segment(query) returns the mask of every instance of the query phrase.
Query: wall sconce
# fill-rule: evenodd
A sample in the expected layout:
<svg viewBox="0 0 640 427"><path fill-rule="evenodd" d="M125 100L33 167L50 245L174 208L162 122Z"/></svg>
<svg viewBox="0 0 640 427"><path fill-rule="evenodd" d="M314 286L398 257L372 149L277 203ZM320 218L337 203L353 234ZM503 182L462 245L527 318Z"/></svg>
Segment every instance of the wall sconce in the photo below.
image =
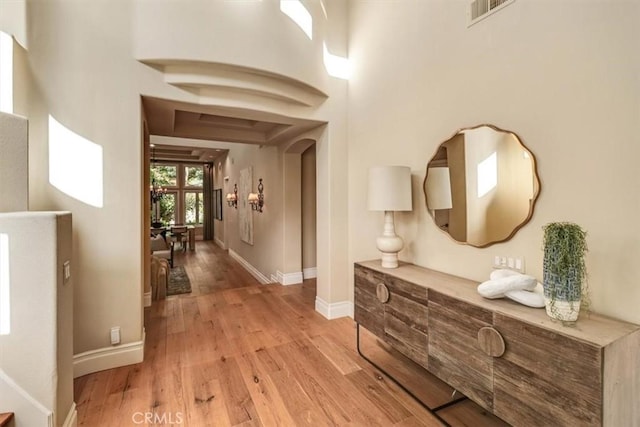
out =
<svg viewBox="0 0 640 427"><path fill-rule="evenodd" d="M228 193L226 196L227 202L229 207L233 207L237 209L238 198L237 193L238 193L237 184L234 184L234 189L233 193Z"/></svg>
<svg viewBox="0 0 640 427"><path fill-rule="evenodd" d="M263 212L264 199L264 195L263 193L264 187L262 183L262 178L259 178L258 193L250 193L248 197L248 201L251 206L253 211L254 210L259 212Z"/></svg>

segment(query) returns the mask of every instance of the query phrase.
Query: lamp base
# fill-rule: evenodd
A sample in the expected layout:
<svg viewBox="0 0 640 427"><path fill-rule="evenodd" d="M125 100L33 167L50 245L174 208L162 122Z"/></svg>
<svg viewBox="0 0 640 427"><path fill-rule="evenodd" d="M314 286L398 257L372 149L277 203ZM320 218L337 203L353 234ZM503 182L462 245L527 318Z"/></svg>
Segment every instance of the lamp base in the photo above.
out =
<svg viewBox="0 0 640 427"><path fill-rule="evenodd" d="M382 252L382 268L398 268L398 252L403 249L404 244L403 239L395 234L394 219L394 215L393 211L385 211L385 222L383 235L376 239L377 247Z"/></svg>
<svg viewBox="0 0 640 427"><path fill-rule="evenodd" d="M398 266L398 258L397 253L382 253L382 261L381 266L384 268L390 268L390 269L399 267Z"/></svg>

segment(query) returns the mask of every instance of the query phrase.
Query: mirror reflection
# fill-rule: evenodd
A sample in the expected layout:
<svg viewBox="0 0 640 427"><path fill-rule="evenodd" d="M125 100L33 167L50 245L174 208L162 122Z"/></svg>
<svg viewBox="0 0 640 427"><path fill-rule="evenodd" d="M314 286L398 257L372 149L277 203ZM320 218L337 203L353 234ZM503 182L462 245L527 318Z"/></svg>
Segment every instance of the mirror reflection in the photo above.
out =
<svg viewBox="0 0 640 427"><path fill-rule="evenodd" d="M427 208L438 228L450 235L456 241L478 247L483 247L507 240L530 219L540 188L534 156L514 133L488 124L459 130L453 137L442 143L428 164L424 185Z"/></svg>

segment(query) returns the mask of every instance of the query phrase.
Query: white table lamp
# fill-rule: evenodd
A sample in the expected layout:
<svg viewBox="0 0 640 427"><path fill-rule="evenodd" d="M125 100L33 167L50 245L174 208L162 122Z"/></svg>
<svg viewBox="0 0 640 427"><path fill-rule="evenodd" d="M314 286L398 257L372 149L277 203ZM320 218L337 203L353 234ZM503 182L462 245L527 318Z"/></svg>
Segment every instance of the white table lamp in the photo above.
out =
<svg viewBox="0 0 640 427"><path fill-rule="evenodd" d="M403 247L404 243L401 237L396 235L394 221L394 211L412 211L411 168L404 166L379 166L370 168L369 173L369 179L368 206L370 210L385 212L384 230L382 236L377 238L377 248L382 252L382 268L398 268L398 262L397 254Z"/></svg>

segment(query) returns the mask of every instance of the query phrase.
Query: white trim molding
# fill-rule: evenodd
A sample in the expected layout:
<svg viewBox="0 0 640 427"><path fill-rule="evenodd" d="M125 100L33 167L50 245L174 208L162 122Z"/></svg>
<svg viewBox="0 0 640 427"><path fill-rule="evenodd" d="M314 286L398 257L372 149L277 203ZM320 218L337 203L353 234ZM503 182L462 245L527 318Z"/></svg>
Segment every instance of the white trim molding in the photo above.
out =
<svg viewBox="0 0 640 427"><path fill-rule="evenodd" d="M84 375L108 369L139 363L143 361L144 354L145 333L143 329L142 340L135 342L88 351L73 356L74 374L74 379Z"/></svg>
<svg viewBox="0 0 640 427"><path fill-rule="evenodd" d="M326 318L330 320L335 319L342 317L349 317L353 318L354 307L353 302L349 301L344 301L333 303L328 303L321 298L316 295L315 304L315 310L321 314Z"/></svg>
<svg viewBox="0 0 640 427"><path fill-rule="evenodd" d="M310 267L312 268L307 268L303 269L303 279L309 279L316 278L317 276L317 267Z"/></svg>
<svg viewBox="0 0 640 427"><path fill-rule="evenodd" d="M10 377L4 370L0 368L0 394L3 398L0 404L0 411L5 412L14 412L16 416L24 423L18 425L28 425L54 427L54 413L33 397Z"/></svg>
<svg viewBox="0 0 640 427"><path fill-rule="evenodd" d="M234 251L232 249L228 249L228 252L231 257L238 262L255 278L262 284L273 283L269 279L247 261Z"/></svg>
<svg viewBox="0 0 640 427"><path fill-rule="evenodd" d="M283 273L277 270L277 278L279 283L285 286L299 284L303 283L303 272Z"/></svg>
<svg viewBox="0 0 640 427"><path fill-rule="evenodd" d="M216 237L214 237L214 241L221 249L225 250L227 249L225 243L223 241Z"/></svg>
<svg viewBox="0 0 640 427"><path fill-rule="evenodd" d="M145 292L143 296L144 306L145 307L151 307L152 303L152 294L150 290L149 292Z"/></svg>
<svg viewBox="0 0 640 427"><path fill-rule="evenodd" d="M71 407L63 424L62 427L77 427L77 414L76 403L74 402L73 401Z"/></svg>

